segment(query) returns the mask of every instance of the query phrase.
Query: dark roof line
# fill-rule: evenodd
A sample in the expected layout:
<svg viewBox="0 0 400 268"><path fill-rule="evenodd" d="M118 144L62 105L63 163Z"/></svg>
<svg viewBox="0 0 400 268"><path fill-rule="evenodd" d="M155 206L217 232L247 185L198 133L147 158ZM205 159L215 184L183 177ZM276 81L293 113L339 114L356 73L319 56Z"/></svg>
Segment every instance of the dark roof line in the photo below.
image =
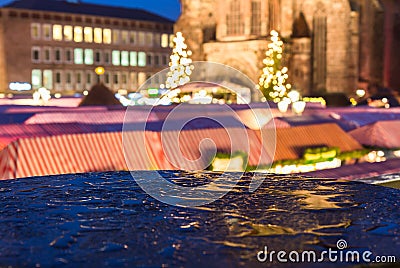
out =
<svg viewBox="0 0 400 268"><path fill-rule="evenodd" d="M9 8L33 10L41 11L56 12L77 14L84 15L103 16L107 17L146 21L164 23L173 23L173 21L167 18L161 16L142 9L100 5L78 2L80 3L75 3L62 0L17 0L3 7L5 8Z"/></svg>

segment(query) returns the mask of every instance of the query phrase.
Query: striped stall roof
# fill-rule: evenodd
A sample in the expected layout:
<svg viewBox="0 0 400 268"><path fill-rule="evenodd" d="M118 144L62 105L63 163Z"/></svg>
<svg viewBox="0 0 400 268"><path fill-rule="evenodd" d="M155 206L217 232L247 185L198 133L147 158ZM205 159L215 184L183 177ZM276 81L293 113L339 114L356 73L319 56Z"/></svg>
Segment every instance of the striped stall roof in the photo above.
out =
<svg viewBox="0 0 400 268"><path fill-rule="evenodd" d="M276 128L289 128L292 126L289 123L279 118L274 118L268 122L265 126L262 127L265 129L271 129L275 127Z"/></svg>
<svg viewBox="0 0 400 268"><path fill-rule="evenodd" d="M400 120L394 120L392 121L382 121L369 125L353 130L349 134L360 143L364 145L395 149L396 148L400 148Z"/></svg>
<svg viewBox="0 0 400 268"><path fill-rule="evenodd" d="M181 131L168 131L159 133L163 148L162 148L166 157L157 159L157 165L163 169L172 169L201 170L207 167L210 163L215 152L214 147L214 143L217 150L223 152L230 153L232 147L232 152L241 151L249 153L249 165L255 166L259 163L265 165L271 163L271 158L263 147L255 131L238 128L229 128L225 129L204 129ZM203 153L201 156L199 147ZM247 134L248 138L242 137ZM250 152L245 149L249 148ZM175 149L180 147L180 150Z"/></svg>
<svg viewBox="0 0 400 268"><path fill-rule="evenodd" d="M362 149L362 146L353 138L345 132L336 124L323 124L319 125L315 125L286 128L276 128L276 149L274 161L297 159L301 157L304 149L311 147L321 147L325 146L330 147L338 147L344 152ZM263 129L261 134L268 136L273 135L273 130Z"/></svg>
<svg viewBox="0 0 400 268"><path fill-rule="evenodd" d="M3 112L8 114L29 113L35 114L38 113L44 113L77 112L94 112L107 111L107 107L105 106L100 106L78 107L60 107L32 106L23 106L19 107L19 106L14 105L12 106L6 107Z"/></svg>
<svg viewBox="0 0 400 268"><path fill-rule="evenodd" d="M158 119L154 112L147 119L147 112L139 110L130 111L125 120L125 110L118 110L114 111L79 112L57 113L42 113L36 114L27 120L24 124L38 124L61 123L74 123L97 124L110 124L123 123L124 121L128 123L142 122L146 120L149 121L157 121Z"/></svg>
<svg viewBox="0 0 400 268"><path fill-rule="evenodd" d="M113 133L100 133L84 134L64 135L48 137L41 137L21 139L12 143L0 152L0 179L9 179L36 176L97 171L122 170L127 170L122 144L122 132L115 132ZM126 141L126 145L129 149L127 156L131 164L131 168L135 170L146 170L154 167L147 156L148 152L144 146L138 146L143 139L143 132L130 132L125 134ZM149 142L153 142L151 134Z"/></svg>
<svg viewBox="0 0 400 268"><path fill-rule="evenodd" d="M17 154L18 142L14 142L14 143L8 145L7 147L0 151L0 180L5 179L12 179L17 178L16 174L17 170Z"/></svg>
<svg viewBox="0 0 400 268"><path fill-rule="evenodd" d="M67 123L65 124L50 124L26 125L22 124L0 125L0 150L6 146L13 141L23 138L43 137L50 136L66 134L76 134L98 132L112 132L104 126L100 127L96 125L68 123ZM115 126L111 129L122 129L122 126Z"/></svg>

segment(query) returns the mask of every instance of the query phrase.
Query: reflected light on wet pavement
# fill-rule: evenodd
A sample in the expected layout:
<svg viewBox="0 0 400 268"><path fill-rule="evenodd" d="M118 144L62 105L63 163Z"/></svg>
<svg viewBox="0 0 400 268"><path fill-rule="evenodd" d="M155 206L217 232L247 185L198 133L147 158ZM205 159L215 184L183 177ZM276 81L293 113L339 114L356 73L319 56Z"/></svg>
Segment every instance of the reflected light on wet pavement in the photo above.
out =
<svg viewBox="0 0 400 268"><path fill-rule="evenodd" d="M253 174L245 174L235 188L221 199L210 204L195 208L174 207L157 201L142 191L128 172L96 173L31 178L5 181L0 181L0 265L10 266L59 266L66 267L87 266L168 267L248 267L252 266L277 267L279 263L259 263L255 255L266 246L272 250L300 251L309 250L320 252L329 248L335 249L338 239L345 239L352 250L364 251L369 250L377 255L395 255L400 261L400 191L375 185L326 179L307 179L290 176L257 175L267 177L255 193L248 190ZM221 173L201 172L180 172L166 171L159 173L173 182L182 185L205 184ZM296 264L300 267L349 267L344 263L325 263L313 264Z"/></svg>

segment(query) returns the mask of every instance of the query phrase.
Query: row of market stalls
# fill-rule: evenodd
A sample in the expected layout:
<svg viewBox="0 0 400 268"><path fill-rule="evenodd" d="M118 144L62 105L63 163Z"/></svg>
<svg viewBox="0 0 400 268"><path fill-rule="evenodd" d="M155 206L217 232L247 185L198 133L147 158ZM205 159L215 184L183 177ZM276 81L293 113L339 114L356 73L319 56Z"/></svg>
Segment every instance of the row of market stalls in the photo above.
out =
<svg viewBox="0 0 400 268"><path fill-rule="evenodd" d="M176 121L168 124L168 129L163 131L163 125L174 106L156 106L149 115L146 107L136 107L127 114L124 108L108 107L84 107L80 108L0 106L0 179L7 179L56 174L135 169L178 169L199 170L209 167L216 152L227 152L234 147L234 151L245 151L248 155L248 167L261 169L272 164L273 171L285 173L314 171L317 167L324 168L336 168L337 175L340 169L354 170L355 166L341 166L343 162L334 160L341 154L364 151L365 146L395 150L400 147L400 109L343 108L339 109L327 109L320 107L309 107L302 116L293 116L289 114L282 114L273 107L270 112L263 103L250 105L232 105L235 116L223 109L221 105L184 105L174 117ZM352 178L361 177L374 172L400 172L400 165L386 167L390 162L373 164L365 163L362 169ZM327 156L322 165L309 160L317 156ZM276 126L276 143L271 138ZM276 144L276 153L272 154L270 148ZM122 135L123 122L128 132ZM182 131L180 122L187 121ZM129 153L124 155L124 145ZM142 127L146 121L146 132ZM254 123L254 113L258 121ZM213 142L203 142L209 138ZM223 127L218 121L226 123ZM244 138L244 132L248 138Z"/></svg>

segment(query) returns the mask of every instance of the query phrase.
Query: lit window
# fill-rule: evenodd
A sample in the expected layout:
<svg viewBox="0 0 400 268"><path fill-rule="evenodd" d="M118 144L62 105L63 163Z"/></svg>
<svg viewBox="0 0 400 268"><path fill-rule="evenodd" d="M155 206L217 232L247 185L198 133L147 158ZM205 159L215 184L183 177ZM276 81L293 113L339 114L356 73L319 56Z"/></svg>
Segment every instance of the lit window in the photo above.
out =
<svg viewBox="0 0 400 268"><path fill-rule="evenodd" d="M103 32L103 42L106 44L111 44L112 42L112 33L111 29L104 29Z"/></svg>
<svg viewBox="0 0 400 268"><path fill-rule="evenodd" d="M112 64L115 66L119 66L120 64L120 51L115 50L113 51L112 52Z"/></svg>
<svg viewBox="0 0 400 268"><path fill-rule="evenodd" d="M36 23L32 23L31 26L31 35L32 39L40 39L40 24Z"/></svg>
<svg viewBox="0 0 400 268"><path fill-rule="evenodd" d="M78 26L75 26L74 29L74 41L77 42L82 42L83 40L83 31L82 27Z"/></svg>
<svg viewBox="0 0 400 268"><path fill-rule="evenodd" d="M118 30L113 30L113 43L115 44L119 44L120 38L120 31Z"/></svg>
<svg viewBox="0 0 400 268"><path fill-rule="evenodd" d="M51 60L51 49L47 47L45 48L44 49L44 62L49 63Z"/></svg>
<svg viewBox="0 0 400 268"><path fill-rule="evenodd" d="M144 52L139 52L138 55L138 66L142 67L146 66L146 53Z"/></svg>
<svg viewBox="0 0 400 268"><path fill-rule="evenodd" d="M62 52L60 48L56 48L54 51L54 61L57 63L61 62L61 56Z"/></svg>
<svg viewBox="0 0 400 268"><path fill-rule="evenodd" d="M44 24L43 27L43 39L46 40L50 40L51 38L51 25L49 24ZM54 40L58 40L60 39L56 39Z"/></svg>
<svg viewBox="0 0 400 268"><path fill-rule="evenodd" d="M102 29L100 28L94 28L94 42L100 44L102 43Z"/></svg>
<svg viewBox="0 0 400 268"><path fill-rule="evenodd" d="M130 52L130 66L137 66L137 52Z"/></svg>
<svg viewBox="0 0 400 268"><path fill-rule="evenodd" d="M121 31L121 40L122 44L128 44L129 42L129 32L127 31Z"/></svg>
<svg viewBox="0 0 400 268"><path fill-rule="evenodd" d="M138 42L140 46L144 46L145 44L145 33L143 32L139 32L138 35Z"/></svg>
<svg viewBox="0 0 400 268"><path fill-rule="evenodd" d="M62 25L53 25L53 40L58 41L62 41L63 39L63 34Z"/></svg>
<svg viewBox="0 0 400 268"><path fill-rule="evenodd" d="M93 50L91 49L85 49L84 54L84 60L86 65L93 65L94 61L93 56Z"/></svg>
<svg viewBox="0 0 400 268"><path fill-rule="evenodd" d="M146 73L142 72L139 72L138 75L138 84L139 86L143 85L146 81L147 80L146 77Z"/></svg>
<svg viewBox="0 0 400 268"><path fill-rule="evenodd" d="M169 46L169 35L167 34L162 34L161 39L161 47L166 48Z"/></svg>
<svg viewBox="0 0 400 268"><path fill-rule="evenodd" d="M135 44L136 40L136 32L135 31L131 31L130 34L130 44Z"/></svg>
<svg viewBox="0 0 400 268"><path fill-rule="evenodd" d="M42 85L42 74L41 70L37 69L33 69L35 70L32 70L32 75L31 79L32 87L36 89L41 87Z"/></svg>
<svg viewBox="0 0 400 268"><path fill-rule="evenodd" d="M93 41L93 31L92 27L85 27L84 30L84 41L88 43L92 43Z"/></svg>
<svg viewBox="0 0 400 268"><path fill-rule="evenodd" d="M101 62L101 51L96 51L95 54L95 62L96 64L100 64Z"/></svg>
<svg viewBox="0 0 400 268"><path fill-rule="evenodd" d="M109 51L105 51L104 54L104 63L108 65L108 63L109 65L111 61L110 58L110 52Z"/></svg>
<svg viewBox="0 0 400 268"><path fill-rule="evenodd" d="M73 27L69 25L65 25L64 28L64 40L67 41L72 41L73 39Z"/></svg>
<svg viewBox="0 0 400 268"><path fill-rule="evenodd" d="M66 49L65 50L65 61L68 63L72 63L73 56L71 55L73 54L72 49L68 48Z"/></svg>
<svg viewBox="0 0 400 268"><path fill-rule="evenodd" d="M129 52L127 51L122 51L121 54L121 65L124 66L129 66Z"/></svg>
<svg viewBox="0 0 400 268"><path fill-rule="evenodd" d="M169 39L169 47L172 48L174 47L174 42L173 41L175 37L175 35L171 34L170 34Z"/></svg>
<svg viewBox="0 0 400 268"><path fill-rule="evenodd" d="M151 32L147 32L145 38L146 45L151 47L152 45L153 47L153 34Z"/></svg>
<svg viewBox="0 0 400 268"><path fill-rule="evenodd" d="M40 63L40 48L38 47L33 47L32 50L32 62L38 63L39 61Z"/></svg>
<svg viewBox="0 0 400 268"><path fill-rule="evenodd" d="M43 73L43 86L48 89L51 90L53 89L53 71L51 70L44 70Z"/></svg>
<svg viewBox="0 0 400 268"><path fill-rule="evenodd" d="M77 64L83 64L84 61L83 56L83 49L79 48L75 48L74 51L74 63Z"/></svg>

